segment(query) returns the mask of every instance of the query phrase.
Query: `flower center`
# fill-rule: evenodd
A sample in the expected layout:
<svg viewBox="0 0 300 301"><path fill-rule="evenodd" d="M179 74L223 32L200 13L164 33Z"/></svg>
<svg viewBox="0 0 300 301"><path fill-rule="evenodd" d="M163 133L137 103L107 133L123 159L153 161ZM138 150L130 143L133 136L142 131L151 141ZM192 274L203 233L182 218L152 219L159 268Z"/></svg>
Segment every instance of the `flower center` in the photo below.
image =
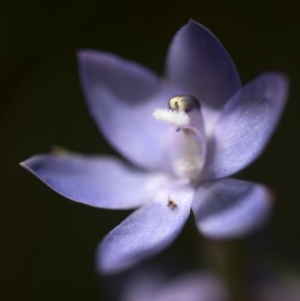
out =
<svg viewBox="0 0 300 301"><path fill-rule="evenodd" d="M168 134L168 149L170 162L174 172L178 177L186 179L190 181L194 180L198 180L201 176L205 162L206 154L206 139L204 133L202 118L199 101L195 97L183 95L184 96L176 96L170 99L169 104L169 109L156 109L153 113L154 119L170 124L170 128Z"/></svg>

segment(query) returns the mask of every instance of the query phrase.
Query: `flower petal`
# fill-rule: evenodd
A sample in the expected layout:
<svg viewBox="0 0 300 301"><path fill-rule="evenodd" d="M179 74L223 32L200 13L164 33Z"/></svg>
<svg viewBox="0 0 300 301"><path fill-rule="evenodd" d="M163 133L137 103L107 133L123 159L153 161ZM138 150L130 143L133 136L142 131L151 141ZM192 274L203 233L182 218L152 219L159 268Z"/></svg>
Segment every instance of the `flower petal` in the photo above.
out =
<svg viewBox="0 0 300 301"><path fill-rule="evenodd" d="M185 274L172 281L158 292L158 297L151 299L157 301L190 301L194 300L201 301L224 301L229 300L229 294L222 280L214 274L206 272L198 273L197 272Z"/></svg>
<svg viewBox="0 0 300 301"><path fill-rule="evenodd" d="M204 106L212 109L219 110L230 97L242 86L238 72L231 58L223 46L213 34L205 27L191 20L188 24L182 27L175 36L170 46L167 58L167 78L174 86L182 88L185 92L198 98Z"/></svg>
<svg viewBox="0 0 300 301"><path fill-rule="evenodd" d="M114 273L130 267L142 260L155 254L170 244L178 235L189 215L191 202L194 191L190 186L173 183L172 185L168 185L157 194L153 196L154 201L150 202L141 208L137 210L107 235L99 246L97 253L97 265L100 271L104 273ZM173 206L169 203L171 199L174 203Z"/></svg>
<svg viewBox="0 0 300 301"><path fill-rule="evenodd" d="M204 183L196 192L193 201L192 209L195 215L197 226L200 232L206 236L212 238L220 239L240 237L248 233L262 224L268 218L272 203L272 196L268 189L262 185L230 178L223 179Z"/></svg>
<svg viewBox="0 0 300 301"><path fill-rule="evenodd" d="M167 125L160 122L155 121L152 115L154 109L162 107L167 107L170 95L162 89L158 77L145 68L135 63L121 59L111 54L92 51L81 51L79 54L79 63L82 86L88 105L89 109L97 124L110 143L128 159L142 167L151 169L160 168L167 160L163 159L165 149L164 142Z"/></svg>
<svg viewBox="0 0 300 301"><path fill-rule="evenodd" d="M87 156L71 154L60 155L50 154L40 154L32 157L21 164L55 191L74 201L101 208L114 209L127 209L136 207L147 201L152 200L153 194L168 181L165 175L157 173L148 173L142 172L125 164L118 160L110 157L105 157Z"/></svg>
<svg viewBox="0 0 300 301"><path fill-rule="evenodd" d="M214 137L210 151L211 156L208 160L208 165L207 178L218 178L228 176L241 170L255 160L262 152L266 146L278 123L286 103L288 91L288 83L287 79L284 75L276 73L268 73L262 75L251 82L236 93L225 106L217 123L214 132Z"/></svg>

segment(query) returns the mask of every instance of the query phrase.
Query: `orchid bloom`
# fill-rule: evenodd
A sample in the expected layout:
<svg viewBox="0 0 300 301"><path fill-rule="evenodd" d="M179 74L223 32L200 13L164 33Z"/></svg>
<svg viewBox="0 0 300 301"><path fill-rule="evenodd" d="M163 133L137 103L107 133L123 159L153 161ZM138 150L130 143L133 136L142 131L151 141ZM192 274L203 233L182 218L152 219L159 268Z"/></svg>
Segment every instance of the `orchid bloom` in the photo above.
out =
<svg viewBox="0 0 300 301"><path fill-rule="evenodd" d="M71 153L38 154L20 164L56 191L71 200L92 206L109 209L128 209L139 207L104 238L97 249L97 266L104 273L118 272L129 267L167 247L177 236L187 220L192 208L198 230L205 236L215 239L224 239L240 237L247 234L266 220L272 206L272 195L266 187L260 184L229 178L250 164L262 153L277 125L284 109L288 92L288 82L286 77L279 73L264 73L243 87L237 71L231 58L219 41L209 30L194 21L190 21L177 32L168 51L165 76L163 81L146 68L108 53L86 50L79 52L79 62L81 81L89 109L97 124L106 138L131 164L109 156L87 156Z"/></svg>

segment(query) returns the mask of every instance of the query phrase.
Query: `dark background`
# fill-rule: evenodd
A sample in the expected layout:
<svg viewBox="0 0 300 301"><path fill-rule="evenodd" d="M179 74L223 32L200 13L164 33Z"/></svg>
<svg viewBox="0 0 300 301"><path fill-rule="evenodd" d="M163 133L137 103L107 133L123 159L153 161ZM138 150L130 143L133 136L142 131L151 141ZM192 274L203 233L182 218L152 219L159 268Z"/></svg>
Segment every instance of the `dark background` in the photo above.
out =
<svg viewBox="0 0 300 301"><path fill-rule="evenodd" d="M296 1L201 1L197 0L147 1L134 0L122 1L92 1L25 0L21 2L3 1L0 5L0 147L1 172L0 263L1 283L0 300L102 300L101 293L93 268L94 249L102 237L129 213L97 209L74 203L55 193L27 172L19 167L18 163L34 154L48 151L51 145L59 145L75 151L87 153L108 153L113 151L100 135L87 110L79 85L76 57L76 51L83 48L104 50L141 63L162 74L167 46L175 32L191 18L205 25L219 38L234 60L244 84L266 70L277 70L287 73L291 80L291 93L289 103L280 125L263 156L241 174L242 178L265 183L277 192L277 202L269 225L265 232L268 237L258 244L256 239L249 243L253 252L264 253L276 263L284 262L297 269L300 251L299 140L300 88L299 84L300 60L300 25L299 8ZM166 252L179 251L191 257L195 256L201 239L197 234L191 219L179 239Z"/></svg>

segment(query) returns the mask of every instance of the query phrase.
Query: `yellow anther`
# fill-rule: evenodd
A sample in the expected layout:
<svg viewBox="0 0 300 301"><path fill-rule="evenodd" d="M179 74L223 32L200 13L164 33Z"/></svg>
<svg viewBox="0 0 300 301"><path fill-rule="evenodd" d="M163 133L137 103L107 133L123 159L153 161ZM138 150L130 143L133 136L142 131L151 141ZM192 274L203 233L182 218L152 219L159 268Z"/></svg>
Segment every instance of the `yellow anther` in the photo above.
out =
<svg viewBox="0 0 300 301"><path fill-rule="evenodd" d="M182 111L187 113L194 109L200 109L200 103L195 97L188 95L179 95L172 97L169 101L169 108L172 110Z"/></svg>

